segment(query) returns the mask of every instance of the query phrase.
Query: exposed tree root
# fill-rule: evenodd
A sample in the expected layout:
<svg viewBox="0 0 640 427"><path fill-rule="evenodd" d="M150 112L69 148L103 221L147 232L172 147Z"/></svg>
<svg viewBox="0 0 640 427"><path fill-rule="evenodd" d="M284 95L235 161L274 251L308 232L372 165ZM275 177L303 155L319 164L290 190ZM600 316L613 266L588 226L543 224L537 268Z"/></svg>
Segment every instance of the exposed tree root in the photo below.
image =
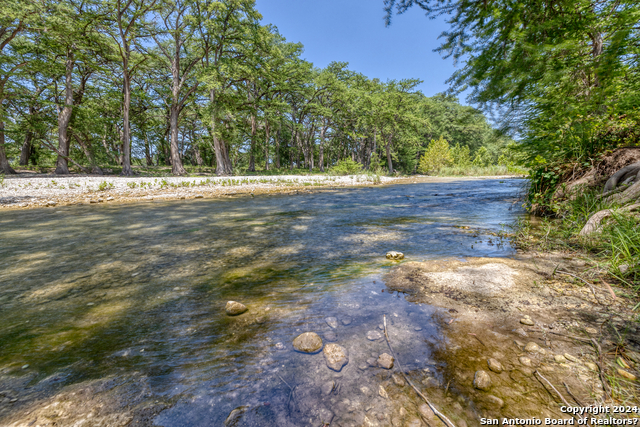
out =
<svg viewBox="0 0 640 427"><path fill-rule="evenodd" d="M582 229L579 234L581 236L586 236L591 234L595 232L601 231L601 224L604 219L614 214L614 212L629 212L640 208L640 202L632 205L626 206L621 208L616 211L611 209L607 209L599 211L592 215ZM638 188L638 192L640 192L640 185ZM634 187L639 183L635 183ZM626 193L628 190L622 193L622 194Z"/></svg>
<svg viewBox="0 0 640 427"><path fill-rule="evenodd" d="M625 190L619 193L614 194L607 198L607 201L612 202L621 203L626 203L640 198L640 181L637 181L632 185Z"/></svg>
<svg viewBox="0 0 640 427"><path fill-rule="evenodd" d="M624 167L619 170L610 177L605 184L603 192L605 193L610 191L616 188L619 182L624 182L632 177L635 181L635 178L640 171L640 162L638 162Z"/></svg>

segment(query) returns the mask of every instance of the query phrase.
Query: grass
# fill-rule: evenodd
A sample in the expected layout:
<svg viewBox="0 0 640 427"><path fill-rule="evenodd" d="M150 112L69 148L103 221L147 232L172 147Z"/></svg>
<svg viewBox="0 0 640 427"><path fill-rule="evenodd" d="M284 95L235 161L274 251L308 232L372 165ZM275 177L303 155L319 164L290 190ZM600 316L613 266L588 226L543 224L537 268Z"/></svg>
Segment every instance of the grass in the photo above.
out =
<svg viewBox="0 0 640 427"><path fill-rule="evenodd" d="M607 279L628 287L636 293L640 292L640 217L636 214L615 212L619 206L607 203L593 191L586 191L572 200L556 204L551 207L556 214L556 218L532 218L520 221L516 226L516 244L523 249L535 249L544 251L559 250L577 252L590 263L594 271L606 272ZM614 213L603 225L601 232L593 233L586 238L578 235L590 216L603 209L612 209Z"/></svg>
<svg viewBox="0 0 640 427"><path fill-rule="evenodd" d="M499 165L485 166L478 166L471 165L467 166L449 166L443 167L435 176L485 176L508 175L527 175L528 171L522 168Z"/></svg>

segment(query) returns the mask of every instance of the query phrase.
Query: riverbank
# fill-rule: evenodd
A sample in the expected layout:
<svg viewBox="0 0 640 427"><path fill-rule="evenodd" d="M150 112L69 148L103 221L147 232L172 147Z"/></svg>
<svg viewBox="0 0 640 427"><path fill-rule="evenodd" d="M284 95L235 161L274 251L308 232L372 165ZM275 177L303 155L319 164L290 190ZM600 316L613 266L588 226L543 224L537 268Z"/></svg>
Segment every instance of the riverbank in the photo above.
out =
<svg viewBox="0 0 640 427"><path fill-rule="evenodd" d="M312 175L237 176L229 177L134 177L79 175L58 176L53 174L27 174L5 177L0 187L0 209L22 209L74 205L106 203L130 203L153 200L173 200L222 197L243 194L271 194L304 192L312 189L423 182L447 182L455 180L498 179L516 178L512 176L482 177L427 177L423 176L401 177L389 177L374 175L350 175L346 176Z"/></svg>
<svg viewBox="0 0 640 427"><path fill-rule="evenodd" d="M446 325L448 344L438 356L450 368L443 374L450 379L448 387L466 396L484 411L486 417L567 419L567 414L560 411L560 406L609 405L638 405L638 367L640 363L640 341L634 308L639 298L626 295L626 290L601 281L594 285L592 280L585 282L590 266L574 253L521 251L515 258L475 258L440 260L429 262L407 262L391 270L385 279L389 290L407 293L410 301L439 307L450 313L452 320ZM431 398L446 408L446 390L437 390ZM627 414L614 417L633 417L637 415Z"/></svg>

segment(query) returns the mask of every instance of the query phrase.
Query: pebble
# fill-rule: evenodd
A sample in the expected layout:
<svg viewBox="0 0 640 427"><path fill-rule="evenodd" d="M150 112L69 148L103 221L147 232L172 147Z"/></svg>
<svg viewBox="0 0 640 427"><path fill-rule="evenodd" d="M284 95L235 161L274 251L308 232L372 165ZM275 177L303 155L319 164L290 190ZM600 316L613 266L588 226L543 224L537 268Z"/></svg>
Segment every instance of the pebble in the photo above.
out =
<svg viewBox="0 0 640 427"><path fill-rule="evenodd" d="M413 330L418 331L422 331L423 329L423 328L418 326L413 328L415 329Z"/></svg>
<svg viewBox="0 0 640 427"><path fill-rule="evenodd" d="M487 372L483 370L478 370L475 374L473 384L475 388L485 391L491 389L491 378Z"/></svg>
<svg viewBox="0 0 640 427"><path fill-rule="evenodd" d="M324 395L329 395L333 390L335 386L335 382L333 380L329 380L331 381L326 382L321 386L321 390Z"/></svg>
<svg viewBox="0 0 640 427"><path fill-rule="evenodd" d="M593 371L597 371L598 370L598 366L594 363L590 362L585 362L585 366L589 369Z"/></svg>
<svg viewBox="0 0 640 427"><path fill-rule="evenodd" d="M324 319L328 326L329 326L333 329L337 329L338 325L338 322L336 317L328 317Z"/></svg>
<svg viewBox="0 0 640 427"><path fill-rule="evenodd" d="M231 412L228 416L224 422L224 426L227 427L235 426L240 422L242 417L244 413L248 408L248 406L240 406L231 411Z"/></svg>
<svg viewBox="0 0 640 427"><path fill-rule="evenodd" d="M386 258L392 260L399 260L404 259L404 254L400 252L394 251L390 251L386 253Z"/></svg>
<svg viewBox="0 0 640 427"><path fill-rule="evenodd" d="M503 367L500 362L493 358L489 358L487 361L489 369L494 372L499 373L500 373L504 370Z"/></svg>
<svg viewBox="0 0 640 427"><path fill-rule="evenodd" d="M594 328L590 327L586 327L585 330L587 333L592 334L597 334L598 332L598 330Z"/></svg>
<svg viewBox="0 0 640 427"><path fill-rule="evenodd" d="M23 370L28 368L29 366L29 364L26 364L22 366L22 368Z"/></svg>
<svg viewBox="0 0 640 427"><path fill-rule="evenodd" d="M388 395L386 391L382 385L379 385L378 393L381 398L387 399L388 397Z"/></svg>
<svg viewBox="0 0 640 427"><path fill-rule="evenodd" d="M518 328L514 331L517 333L521 336L524 337L528 337L528 335L524 329L522 328Z"/></svg>
<svg viewBox="0 0 640 427"><path fill-rule="evenodd" d="M525 317L520 320L520 323L526 325L530 326L534 326L535 324L535 323L532 319L528 318Z"/></svg>
<svg viewBox="0 0 640 427"><path fill-rule="evenodd" d="M238 302L232 301L228 301L225 308L227 315L233 316L241 314L247 311L249 309L243 304Z"/></svg>
<svg viewBox="0 0 640 427"><path fill-rule="evenodd" d="M531 359L527 357L523 356L519 358L519 362L523 365L528 367L532 367L533 365L533 363Z"/></svg>
<svg viewBox="0 0 640 427"><path fill-rule="evenodd" d="M368 367L368 365L364 363L363 363L359 365L358 364L358 369L363 370L363 371L367 369Z"/></svg>
<svg viewBox="0 0 640 427"><path fill-rule="evenodd" d="M329 331L323 334L323 335L326 340L330 342L334 342L337 341L337 334L333 331Z"/></svg>
<svg viewBox="0 0 640 427"><path fill-rule="evenodd" d="M528 342L524 348L524 350L530 353L540 353L544 354L546 352L537 344L532 342Z"/></svg>
<svg viewBox="0 0 640 427"><path fill-rule="evenodd" d="M369 331L366 336L368 340L373 341L375 341L381 339L383 336L380 332L376 331Z"/></svg>
<svg viewBox="0 0 640 427"><path fill-rule="evenodd" d="M105 200L109 201L113 201L114 199L114 197L109 197Z"/></svg>
<svg viewBox="0 0 640 427"><path fill-rule="evenodd" d="M394 358L390 355L386 353L382 353L378 358L377 361L377 365L382 368L387 369L392 369L394 365Z"/></svg>
<svg viewBox="0 0 640 427"><path fill-rule="evenodd" d="M202 194L198 194L193 197L196 199L200 199L204 197Z"/></svg>
<svg viewBox="0 0 640 427"><path fill-rule="evenodd" d="M627 379L634 381L638 378L633 374L627 371L620 368L617 369L618 374Z"/></svg>
<svg viewBox="0 0 640 427"><path fill-rule="evenodd" d="M565 356L563 355L555 355L554 358L555 362L558 363L567 363L567 360Z"/></svg>
<svg viewBox="0 0 640 427"><path fill-rule="evenodd" d="M275 348L278 350L284 350L285 348L284 344L281 342L279 342L275 344Z"/></svg>
<svg viewBox="0 0 640 427"><path fill-rule="evenodd" d="M322 348L323 343L321 338L317 334L313 332L307 332L302 334L301 334L293 340L293 345L296 350L306 353L314 353L318 351Z"/></svg>
<svg viewBox="0 0 640 427"><path fill-rule="evenodd" d="M48 206L56 206L57 204L56 202L52 201L47 201L46 204Z"/></svg>
<svg viewBox="0 0 640 427"><path fill-rule="evenodd" d="M498 397L493 395L488 395L484 398L489 404L497 408L502 408L504 405L504 401Z"/></svg>
<svg viewBox="0 0 640 427"><path fill-rule="evenodd" d="M331 369L338 372L348 363L348 357L347 350L343 347L336 344L331 343L326 345L325 346L323 352L327 366Z"/></svg>
<svg viewBox="0 0 640 427"><path fill-rule="evenodd" d="M396 386L403 387L405 384L405 380L400 376L396 374L392 374L392 379Z"/></svg>
<svg viewBox="0 0 640 427"><path fill-rule="evenodd" d="M368 358L366 362L368 366L374 367L377 366L377 359L373 357L369 358Z"/></svg>
<svg viewBox="0 0 640 427"><path fill-rule="evenodd" d="M579 362L579 359L567 353L565 353L564 356L566 359L572 362L577 363Z"/></svg>
<svg viewBox="0 0 640 427"><path fill-rule="evenodd" d="M350 318L343 318L341 321L343 325L347 326L351 324L352 323L352 319Z"/></svg>

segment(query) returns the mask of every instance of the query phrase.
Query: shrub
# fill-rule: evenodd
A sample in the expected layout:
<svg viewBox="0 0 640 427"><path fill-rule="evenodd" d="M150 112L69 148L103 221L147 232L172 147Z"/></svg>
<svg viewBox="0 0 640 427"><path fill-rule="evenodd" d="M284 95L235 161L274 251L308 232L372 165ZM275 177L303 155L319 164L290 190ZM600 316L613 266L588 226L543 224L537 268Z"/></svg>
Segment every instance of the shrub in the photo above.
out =
<svg viewBox="0 0 640 427"><path fill-rule="evenodd" d="M420 173L429 174L436 174L445 166L451 163L453 159L448 143L442 136L437 140L431 140L425 152L421 158L419 163L418 170Z"/></svg>
<svg viewBox="0 0 640 427"><path fill-rule="evenodd" d="M338 175L350 175L359 173L362 169L362 165L354 160L347 158L349 159L344 159L339 161L335 166L331 168L331 172Z"/></svg>

